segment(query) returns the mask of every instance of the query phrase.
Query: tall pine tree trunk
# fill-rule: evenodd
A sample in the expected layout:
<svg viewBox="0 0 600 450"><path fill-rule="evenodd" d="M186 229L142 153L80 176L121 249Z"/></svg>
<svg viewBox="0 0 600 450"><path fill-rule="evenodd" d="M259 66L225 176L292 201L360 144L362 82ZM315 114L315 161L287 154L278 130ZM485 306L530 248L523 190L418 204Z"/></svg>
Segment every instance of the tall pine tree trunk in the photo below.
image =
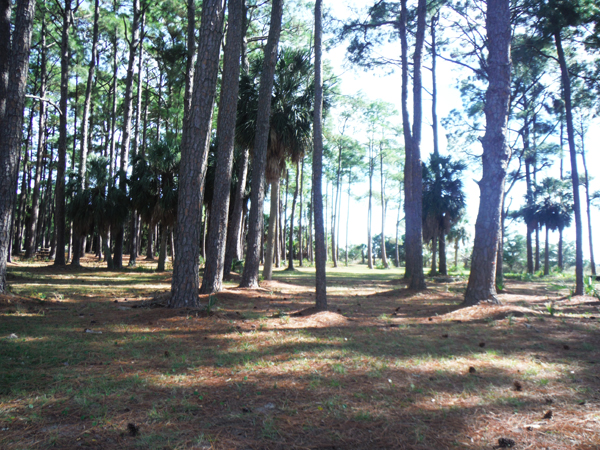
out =
<svg viewBox="0 0 600 450"><path fill-rule="evenodd" d="M589 248L590 250L590 265L591 273L595 278L596 274L596 269L594 255L592 233L591 210L590 206L589 179L587 166L585 149L584 144L583 133L582 131L581 148L581 153L583 162L584 172L584 184L586 195L586 209L588 225Z"/></svg>
<svg viewBox="0 0 600 450"><path fill-rule="evenodd" d="M385 225L386 211L385 188L385 182L383 168L383 151L380 145L380 168L381 190L382 214L381 244L381 252L382 264L385 269L389 267L387 259L385 244Z"/></svg>
<svg viewBox="0 0 600 450"><path fill-rule="evenodd" d="M304 257L303 248L303 226L302 222L303 214L303 190L304 168L304 157L301 161L300 180L299 203L298 230L298 251L299 267L303 267L303 261Z"/></svg>
<svg viewBox="0 0 600 450"><path fill-rule="evenodd" d="M240 260L243 259L243 246L239 245L243 238L243 216L244 196L246 187L249 156L249 149L244 149L241 153L241 158L239 162L239 168L237 176L238 182L236 189L232 215L227 233L227 246L224 265L224 277L230 276L232 265L234 259Z"/></svg>
<svg viewBox="0 0 600 450"><path fill-rule="evenodd" d="M314 139L313 162L313 192L316 247L315 251L316 273L315 281L316 285L316 310L323 310L327 309L326 282L326 249L324 228L322 194L323 154L323 139L322 120L323 98L322 63L322 0L315 0L315 34L314 38L315 56L315 96L313 129Z"/></svg>
<svg viewBox="0 0 600 450"><path fill-rule="evenodd" d="M127 179L126 174L128 166L132 126L134 69L140 37L140 0L133 0L133 19L131 29L132 34L129 49L129 55L125 86L125 94L123 104L123 123L121 145L121 152L119 182L119 189L126 193L127 185ZM122 269L123 248L124 242L124 222L117 225L115 240L114 259L115 269Z"/></svg>
<svg viewBox="0 0 600 450"><path fill-rule="evenodd" d="M554 36L559 61L561 70L561 76L565 106L568 142L570 151L571 173L573 193L573 210L575 217L576 239L576 280L575 295L584 295L583 269L583 237L581 211L581 206L579 190L579 181L577 165L577 153L575 144L574 129L572 113L572 107L570 77L565 58L560 31L557 31Z"/></svg>
<svg viewBox="0 0 600 450"><path fill-rule="evenodd" d="M426 22L426 0L419 0L417 11L417 28L415 46L413 57L413 124L411 129L408 107L408 46L406 29L408 13L406 0L401 0L400 36L401 44L402 74L402 113L406 153L405 162L405 233L406 265L405 278L409 281L408 288L419 290L426 288L423 271L422 216L422 174L420 150L422 115L422 83L421 72L422 52Z"/></svg>
<svg viewBox="0 0 600 450"><path fill-rule="evenodd" d="M482 139L483 151L483 169L482 178L479 183L480 191L480 204L475 229L475 236L470 275L463 305L473 305L483 301L497 302L495 282L498 243L500 236L501 209L509 152L506 137L506 128L510 93L511 65L510 55L511 33L509 0L488 0L486 20L488 44L488 86L485 105L486 123L486 132Z"/></svg>
<svg viewBox="0 0 600 450"><path fill-rule="evenodd" d="M99 17L99 0L95 0L94 9L94 19L92 43L91 55L88 72L82 121L81 147L80 151L79 172L80 191L85 188L86 182L86 174L89 137L89 129L91 109L91 98L97 55L97 48L99 29L98 23ZM81 254L83 249L81 245L81 238L76 226L75 230L73 259L71 264L79 267Z"/></svg>
<svg viewBox="0 0 600 450"><path fill-rule="evenodd" d="M29 64L29 54L35 9L35 0L20 0L17 5L10 55L0 54L0 70L6 70L4 62L8 58L8 80L6 84L5 111L0 120L1 125L0 130L0 293L5 293L7 289L6 278L6 269L10 238L14 201L15 203L18 172L18 156L20 152L24 104ZM0 2L0 37L6 36L6 15L10 16L10 6Z"/></svg>
<svg viewBox="0 0 600 450"><path fill-rule="evenodd" d="M55 266L63 266L66 264L65 257L65 228L66 224L65 209L65 187L67 140L67 110L69 90L68 91L69 69L69 31L71 23L71 0L65 0L62 17L63 21L61 44L60 52L61 56L60 97L60 101L59 105L61 111L59 123L58 160L55 193L56 209L54 219L55 229L56 247Z"/></svg>
<svg viewBox="0 0 600 450"><path fill-rule="evenodd" d="M298 195L299 189L300 179L299 181L300 166L298 162L296 165L296 178L295 189L293 197L290 218L289 244L289 257L288 266L287 270L294 271L294 261L293 263L294 255L294 241L293 237L294 223L294 219L296 207L296 203Z"/></svg>
<svg viewBox="0 0 600 450"><path fill-rule="evenodd" d="M272 280L272 272L274 259L275 241L277 234L277 220L279 200L279 178L277 178L271 182L270 214L269 219L269 227L267 237L264 268L263 271L263 276L265 280Z"/></svg>
<svg viewBox="0 0 600 450"><path fill-rule="evenodd" d="M263 223L263 211L265 191L264 181L265 177L267 149L269 137L271 106L271 100L279 39L281 30L283 7L283 0L273 0L272 4L269 35L264 50L264 60L261 75L257 111L257 117L252 172L251 197L251 207L249 217L248 246L240 287L258 287L258 276L262 245Z"/></svg>
<svg viewBox="0 0 600 450"><path fill-rule="evenodd" d="M186 145L182 147L179 180L178 204L175 243L177 257L173 263L172 294L169 307L187 307L198 306L200 223L213 109L216 93L220 47L222 39L224 14L224 0L205 0L203 4L199 37L198 56L194 77L194 86L189 120L183 125L189 129Z"/></svg>
<svg viewBox="0 0 600 450"><path fill-rule="evenodd" d="M228 22L226 44L224 51L223 73L222 77L217 128L217 139L218 143L214 185L214 191L211 212L206 261L201 289L201 293L207 294L219 291L222 287L229 216L232 168L234 156L234 144L237 106L239 86L240 64L242 37L243 0L228 0Z"/></svg>

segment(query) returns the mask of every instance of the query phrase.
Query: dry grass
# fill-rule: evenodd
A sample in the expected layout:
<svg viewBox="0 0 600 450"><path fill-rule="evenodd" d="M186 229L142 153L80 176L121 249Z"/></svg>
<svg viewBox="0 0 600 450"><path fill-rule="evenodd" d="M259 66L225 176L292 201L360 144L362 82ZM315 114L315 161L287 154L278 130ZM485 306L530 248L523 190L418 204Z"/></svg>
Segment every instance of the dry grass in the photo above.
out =
<svg viewBox="0 0 600 450"><path fill-rule="evenodd" d="M43 263L11 266L11 287L16 296L0 297L0 449L70 448L337 449L492 449L501 437L514 440L518 449L600 449L600 303L593 297L568 298L568 289L557 288L549 281L507 282L502 305L458 309L465 282L432 283L426 292L412 293L401 287L398 271L367 271L361 268L330 270L329 311L307 316L293 315L313 304L312 271L277 272L274 281L263 283L261 290L240 289L228 282L213 312L147 307L162 302L170 281L170 273L153 274L149 263L142 262L139 269L110 273L88 258L84 270L56 270ZM552 316L544 305L552 302Z"/></svg>

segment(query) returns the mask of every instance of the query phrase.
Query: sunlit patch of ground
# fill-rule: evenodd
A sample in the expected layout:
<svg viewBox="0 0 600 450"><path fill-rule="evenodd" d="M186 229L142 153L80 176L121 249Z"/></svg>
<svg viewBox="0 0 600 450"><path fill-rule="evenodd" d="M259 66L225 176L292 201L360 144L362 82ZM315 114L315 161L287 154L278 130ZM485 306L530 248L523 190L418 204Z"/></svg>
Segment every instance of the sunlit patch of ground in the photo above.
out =
<svg viewBox="0 0 600 450"><path fill-rule="evenodd" d="M459 309L466 282L464 278L428 280L429 290L419 293L404 290L399 269L369 271L363 265L328 269L329 311L304 316L296 314L314 305L314 270L308 266L293 272L279 271L258 290L240 289L230 280L211 309L164 309L170 286L170 273L153 273L156 262L138 261L138 267L118 272L104 270L102 262L88 256L82 269L54 269L47 262L19 263L10 267L11 295L0 297L0 448L158 448L274 449L297 448L416 449L493 448L501 437L514 440L521 449L600 449L600 304L595 297L571 297L564 280L506 281L501 306L486 305ZM200 296L201 303L208 304L208 296Z"/></svg>

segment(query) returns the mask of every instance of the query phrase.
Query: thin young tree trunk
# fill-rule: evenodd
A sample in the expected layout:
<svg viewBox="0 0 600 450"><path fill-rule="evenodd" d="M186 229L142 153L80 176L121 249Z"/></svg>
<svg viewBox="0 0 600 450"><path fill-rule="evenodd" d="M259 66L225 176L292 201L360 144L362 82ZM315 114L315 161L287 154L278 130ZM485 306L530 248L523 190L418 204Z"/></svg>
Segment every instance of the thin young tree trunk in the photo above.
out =
<svg viewBox="0 0 600 450"><path fill-rule="evenodd" d="M295 189L293 197L291 211L290 220L289 243L289 257L288 266L287 270L294 271L294 263L293 261L294 257L294 241L293 237L294 223L294 219L296 207L296 203L298 195L299 190L300 178L300 166L297 162L296 167L296 178Z"/></svg>
<svg viewBox="0 0 600 450"><path fill-rule="evenodd" d="M98 21L99 19L99 0L95 0L94 7L94 18L92 44L90 61L89 65L83 111L79 168L79 192L85 188L86 182L86 175L89 135L89 131L91 108L91 98L97 55L97 48L99 29ZM74 238L74 250L71 265L76 266L80 266L80 259L82 251L81 241L81 237L76 227L76 232Z"/></svg>
<svg viewBox="0 0 600 450"><path fill-rule="evenodd" d="M63 11L63 22L61 44L61 49L60 104L59 102L61 112L59 122L58 160L55 193L56 205L55 218L56 254L54 266L63 266L66 264L65 257L65 228L66 224L65 209L65 182L67 143L67 111L69 88L68 90L69 70L69 31L71 23L71 0L65 0Z"/></svg>
<svg viewBox="0 0 600 450"><path fill-rule="evenodd" d="M486 95L485 109L486 119L486 132L482 139L483 151L483 171L480 186L480 204L475 230L475 236L470 275L463 305L473 305L483 301L499 302L496 296L495 278L498 244L500 233L501 210L509 151L506 140L506 136L511 74L510 47L511 42L510 9L508 0L488 0L486 20L489 53L487 70L489 83Z"/></svg>
<svg viewBox="0 0 600 450"><path fill-rule="evenodd" d="M279 197L278 211L277 234L276 238L275 265L276 269L281 267L282 253L284 253L285 247L285 240L282 241L283 229L283 196L281 191Z"/></svg>
<svg viewBox="0 0 600 450"><path fill-rule="evenodd" d="M347 193L348 197L347 208L346 227L345 240L345 265L347 268L348 264L348 247L349 225L350 208L351 190L351 173L349 170L348 175L348 189Z"/></svg>
<svg viewBox="0 0 600 450"><path fill-rule="evenodd" d="M576 235L576 280L575 295L584 295L583 269L583 234L582 229L581 206L579 191L579 181L577 165L577 156L575 143L572 110L570 76L568 70L562 45L561 32L557 31L554 36L560 66L566 116L568 141L570 152L571 172L573 195Z"/></svg>
<svg viewBox="0 0 600 450"><path fill-rule="evenodd" d="M385 244L385 225L386 211L385 188L385 182L383 168L383 151L380 145L380 167L381 189L382 215L381 243L382 263L383 267L387 269L389 266L387 259Z"/></svg>
<svg viewBox="0 0 600 450"><path fill-rule="evenodd" d="M372 181L374 168L374 164L372 152L372 144L369 144L369 185L368 208L367 226L368 240L367 245L368 267L369 269L373 269L373 255L372 232Z"/></svg>
<svg viewBox="0 0 600 450"><path fill-rule="evenodd" d="M4 117L0 117L1 124L0 133L0 293L5 293L7 289L6 276L6 270L13 213L13 206L15 201L18 172L18 156L20 152L24 104L29 63L29 54L36 1L30 0L20 0L17 5L10 55L0 55L0 71L3 67L3 60L9 59L8 80L6 85L5 110ZM1 29L6 26L5 17L6 13L10 18L10 5L0 4L0 36L6 35L6 30Z"/></svg>
<svg viewBox="0 0 600 450"><path fill-rule="evenodd" d="M11 18L12 0L0 0L0 129L2 127L6 109L7 94L9 75L11 48Z"/></svg>
<svg viewBox="0 0 600 450"><path fill-rule="evenodd" d="M229 223L230 227L227 232L227 246L224 265L224 276L226 277L230 275L234 259L243 260L243 249L239 242L241 242L243 237L243 216L244 196L246 187L249 156L249 149L244 149L241 153L241 157L238 175L238 183L236 187L234 206L231 219Z"/></svg>
<svg viewBox="0 0 600 450"><path fill-rule="evenodd" d="M188 145L187 142L189 126L186 126L190 117L191 105L194 83L193 79L196 60L195 24L195 0L187 0L187 49L186 70L184 100L184 118L181 142L181 147Z"/></svg>
<svg viewBox="0 0 600 450"><path fill-rule="evenodd" d="M258 287L258 275L262 245L263 211L265 188L264 184L266 164L267 149L269 136L271 108L271 100L278 46L281 29L283 6L283 0L273 0L271 12L270 29L264 52L264 59L260 82L257 110L257 117L252 172L251 197L251 206L249 220L248 245L240 287Z"/></svg>
<svg viewBox="0 0 600 450"><path fill-rule="evenodd" d="M440 275L447 275L446 249L446 241L445 234L442 232L439 237L439 271Z"/></svg>
<svg viewBox="0 0 600 450"><path fill-rule="evenodd" d="M125 93L123 103L123 120L119 182L119 189L126 193L127 185L127 179L126 174L129 163L129 153L131 141L133 106L133 97L134 69L140 38L140 0L133 0L133 17L131 29L132 34L129 49L129 54L125 85ZM115 269L120 270L123 266L124 222L117 225L115 240L114 259Z"/></svg>
<svg viewBox="0 0 600 450"><path fill-rule="evenodd" d="M400 200L401 196L401 192L400 191L399 195L397 215L396 226L395 252L395 261L396 267L400 268L400 263L399 242L399 234L400 220L401 204ZM399 189L402 190L402 188Z"/></svg>
<svg viewBox="0 0 600 450"><path fill-rule="evenodd" d="M314 262L314 256L313 247L314 249L313 240L313 234L314 204L314 200L313 193L311 187L311 201L309 205L309 227L308 246L309 258L312 265Z"/></svg>
<svg viewBox="0 0 600 450"><path fill-rule="evenodd" d="M303 236L302 232L303 228L302 226L303 208L303 189L304 167L304 159L303 157L301 163L300 180L299 203L298 231L299 257L299 267L303 267L303 261L304 257L303 250Z"/></svg>
<svg viewBox="0 0 600 450"><path fill-rule="evenodd" d="M269 219L269 228L268 230L264 265L263 272L263 276L265 280L272 280L272 273L274 253L275 242L277 231L276 233L277 223L277 215L279 200L279 178L277 178L271 182L270 214Z"/></svg>
<svg viewBox="0 0 600 450"><path fill-rule="evenodd" d="M547 225L545 227L545 244L544 265L544 274L545 276L549 275L549 229Z"/></svg>
<svg viewBox="0 0 600 450"><path fill-rule="evenodd" d="M337 216L337 207L339 199L340 193L341 164L342 148L341 142L338 146L338 160L336 178L336 189L334 207L334 211L332 219L332 258L333 266L337 268L337 255L336 246L339 245L336 238L336 226L339 227L339 226L336 222L340 220Z"/></svg>
<svg viewBox="0 0 600 450"><path fill-rule="evenodd" d="M315 56L315 93L313 135L314 142L313 159L313 189L314 205L316 250L315 254L316 266L316 275L315 279L316 287L316 310L323 310L327 309L326 280L326 249L324 232L322 194L323 154L322 116L323 100L322 63L322 0L315 0L315 34L314 38Z"/></svg>
<svg viewBox="0 0 600 450"><path fill-rule="evenodd" d="M25 258L31 258L35 255L37 230L39 215L41 185L42 165L46 144L46 137L47 133L46 126L46 101L40 101L38 127L38 144L33 193L32 198L32 206L25 247ZM43 12L39 47L41 52L40 71L40 98L46 98L46 68L47 64L46 29L45 12Z"/></svg>
<svg viewBox="0 0 600 450"><path fill-rule="evenodd" d="M167 245L169 233L169 227L162 225L160 235L161 235L159 257L158 261L157 272L165 272L165 265L167 254Z"/></svg>
<svg viewBox="0 0 600 450"><path fill-rule="evenodd" d="M234 144L237 106L239 86L240 63L242 36L242 0L228 0L228 15L227 42L224 51L223 73L222 77L217 128L217 139L218 143L211 217L208 239L207 255L201 288L201 293L208 294L221 290L223 277L228 228L232 170L234 155Z"/></svg>
<svg viewBox="0 0 600 450"><path fill-rule="evenodd" d="M154 246L153 248L154 235L153 230L154 232L154 227L150 222L148 225L147 242L146 255L145 259L151 261L154 259Z"/></svg>
<svg viewBox="0 0 600 450"><path fill-rule="evenodd" d="M19 163L23 168L22 173L20 194L18 197L18 203L15 220L14 232L12 233L14 237L13 241L15 245L12 254L17 255L21 254L22 245L24 241L24 235L26 224L26 206L28 202L30 181L28 175L28 171L30 167L30 145L33 123L33 106L29 107L27 134L25 140L25 147L23 153L23 159Z"/></svg>
<svg viewBox="0 0 600 450"><path fill-rule="evenodd" d="M434 276L437 275L437 235L434 235L431 246L432 253L431 264L431 271L430 275Z"/></svg>
<svg viewBox="0 0 600 450"><path fill-rule="evenodd" d="M143 54L143 40L145 36L144 28L145 20L145 13L142 13L141 21L141 25L137 72L137 91L134 135L132 145L132 157L136 158L139 151L140 123L141 119L142 99L142 76ZM137 262L140 235L139 231L140 225L140 216L135 209L132 212L130 232L131 237L130 250L130 257L128 266L132 267L136 266Z"/></svg>
<svg viewBox="0 0 600 450"><path fill-rule="evenodd" d="M587 167L585 149L584 144L583 133L582 131L581 148L581 153L583 162L584 172L584 184L586 196L586 208L588 223L589 248L590 250L590 263L591 273L595 278L596 274L596 270L593 247L592 232L591 211L590 204L589 183L589 179Z"/></svg>
<svg viewBox="0 0 600 450"><path fill-rule="evenodd" d="M539 238L540 224L536 224L535 231L535 256L534 271L536 272L540 270L540 240Z"/></svg>
<svg viewBox="0 0 600 450"><path fill-rule="evenodd" d="M198 57L196 65L190 117L185 127L188 127L188 135L185 147L182 147L180 167L176 239L175 243L177 256L173 265L172 296L168 306L175 307L183 307L198 306L200 221L204 190L213 107L215 101L219 62L219 55L223 32L224 8L224 0L205 0L203 4L198 47Z"/></svg>
<svg viewBox="0 0 600 450"><path fill-rule="evenodd" d="M559 240L557 252L558 266L561 272L562 272L564 268L563 257L563 230L561 227L559 230Z"/></svg>
<svg viewBox="0 0 600 450"><path fill-rule="evenodd" d="M288 225L287 216L288 205L289 183L289 169L286 169L286 191L284 203L284 210L283 215L284 213L282 232L282 238L281 242L282 250L282 257L284 266L287 257L286 246L286 239L288 228L287 230Z"/></svg>

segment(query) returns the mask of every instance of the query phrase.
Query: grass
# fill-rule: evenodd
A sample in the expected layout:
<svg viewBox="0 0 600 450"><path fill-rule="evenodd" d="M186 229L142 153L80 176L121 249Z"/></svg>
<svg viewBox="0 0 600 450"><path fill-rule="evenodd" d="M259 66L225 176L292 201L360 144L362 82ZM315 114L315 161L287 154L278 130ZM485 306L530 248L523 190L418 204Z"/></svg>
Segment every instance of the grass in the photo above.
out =
<svg viewBox="0 0 600 450"><path fill-rule="evenodd" d="M11 291L19 297L2 297L0 305L0 448L193 448L404 448L409 449L492 448L500 437L513 438L521 448L592 449L600 442L599 311L597 301L590 297L567 299L569 282L507 280L502 298L506 306L457 309L465 282L431 283L427 292L406 292L398 269L368 271L363 265L328 269L330 311L305 317L291 314L314 303L314 268L299 268L293 273L279 271L259 290L240 290L230 281L211 304L212 316L168 309L131 308L169 289L170 273L151 273L149 264L121 272L107 272L85 259L85 270L56 270L41 263L10 267ZM132 437L127 424L136 424L140 433ZM541 419L547 409L554 410L553 420ZM550 301L556 313L550 316L544 305ZM524 386L519 392L514 389L516 379Z"/></svg>

